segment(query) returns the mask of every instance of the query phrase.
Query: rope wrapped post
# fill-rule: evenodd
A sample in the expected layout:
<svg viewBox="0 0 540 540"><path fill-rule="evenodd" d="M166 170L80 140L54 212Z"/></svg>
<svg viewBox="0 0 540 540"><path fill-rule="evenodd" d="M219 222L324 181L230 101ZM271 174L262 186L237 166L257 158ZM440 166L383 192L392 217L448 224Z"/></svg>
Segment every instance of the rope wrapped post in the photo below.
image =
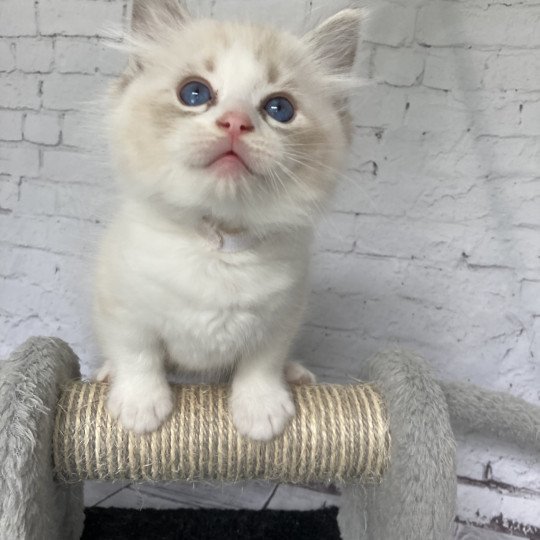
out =
<svg viewBox="0 0 540 540"><path fill-rule="evenodd" d="M172 415L156 432L140 435L127 431L107 414L105 404L108 386L104 384L77 382L68 383L62 390L56 411L53 441L54 470L57 480L70 481L93 479L108 480L128 479L133 481L206 480L233 481L247 479L262 479L293 483L324 482L377 482L388 465L390 441L388 423L382 399L374 387L370 384L294 386L292 390L297 412L282 435L269 442L254 441L241 436L236 432L228 413L227 401L229 388L225 386L191 385L174 385L175 408Z"/></svg>

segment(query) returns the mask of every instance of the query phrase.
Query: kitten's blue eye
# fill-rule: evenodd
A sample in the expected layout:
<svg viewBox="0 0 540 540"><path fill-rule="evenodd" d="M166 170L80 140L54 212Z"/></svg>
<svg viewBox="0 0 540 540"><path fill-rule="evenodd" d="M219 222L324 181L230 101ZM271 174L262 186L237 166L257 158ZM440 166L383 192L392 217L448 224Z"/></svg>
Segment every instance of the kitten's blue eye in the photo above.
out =
<svg viewBox="0 0 540 540"><path fill-rule="evenodd" d="M212 100L212 93L209 87L205 84L199 81L191 81L184 85L179 92L179 96L182 102L183 103L188 106L200 106Z"/></svg>
<svg viewBox="0 0 540 540"><path fill-rule="evenodd" d="M264 108L268 115L279 122L284 123L289 122L293 117L295 113L294 107L289 100L284 97L277 96L270 99L265 104Z"/></svg>

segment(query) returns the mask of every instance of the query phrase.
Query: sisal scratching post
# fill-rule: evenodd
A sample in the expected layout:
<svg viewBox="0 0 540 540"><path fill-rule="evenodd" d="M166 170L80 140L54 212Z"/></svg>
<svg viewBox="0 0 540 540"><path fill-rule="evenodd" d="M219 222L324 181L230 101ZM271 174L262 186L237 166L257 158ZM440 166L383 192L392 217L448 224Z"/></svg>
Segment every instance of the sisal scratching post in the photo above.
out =
<svg viewBox="0 0 540 540"><path fill-rule="evenodd" d="M92 479L109 480L117 479L167 481L174 480L210 480L231 481L254 478L286 482L335 482L354 481L373 482L379 480L388 463L390 439L385 411L380 394L369 384L340 385L294 386L292 390L297 411L283 434L270 442L256 442L238 435L229 416L227 403L229 387L224 386L174 385L175 406L173 414L157 431L139 436L124 429L108 415L105 406L108 386L104 384L71 382L62 390L56 412L53 440L54 469L57 479L67 481Z"/></svg>

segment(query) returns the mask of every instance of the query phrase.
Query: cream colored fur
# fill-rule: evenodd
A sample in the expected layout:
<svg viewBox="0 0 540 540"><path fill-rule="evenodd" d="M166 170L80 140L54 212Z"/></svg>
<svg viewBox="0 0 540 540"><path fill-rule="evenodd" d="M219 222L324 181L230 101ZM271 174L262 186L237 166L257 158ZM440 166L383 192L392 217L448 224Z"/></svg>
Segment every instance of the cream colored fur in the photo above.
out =
<svg viewBox="0 0 540 540"><path fill-rule="evenodd" d="M111 95L110 132L122 193L122 203L102 243L95 281L95 326L105 361L97 378L111 378L108 410L128 428L138 432L153 430L171 413L172 401L164 364L169 363L182 370L214 372L233 371L230 404L233 421L243 435L266 441L282 431L295 409L284 377L293 382L313 382L312 374L297 363L287 363L290 346L301 324L306 298L306 279L313 222L332 191L346 151L349 132L345 94L356 47L359 12L346 9L302 39L267 28L189 19L174 0L135 2L132 35L126 39L130 54L129 67ZM229 110L241 110L249 115L255 129L241 137L242 152L250 172L223 176L207 168L208 158L224 141L216 120ZM189 109L177 99L177 90L182 81L194 76L207 80L218 94L212 105ZM201 224L209 221L216 232L246 231L258 240L246 250L228 253L215 248ZM261 101L275 93L289 95L296 106L296 117L284 125L260 113Z"/></svg>

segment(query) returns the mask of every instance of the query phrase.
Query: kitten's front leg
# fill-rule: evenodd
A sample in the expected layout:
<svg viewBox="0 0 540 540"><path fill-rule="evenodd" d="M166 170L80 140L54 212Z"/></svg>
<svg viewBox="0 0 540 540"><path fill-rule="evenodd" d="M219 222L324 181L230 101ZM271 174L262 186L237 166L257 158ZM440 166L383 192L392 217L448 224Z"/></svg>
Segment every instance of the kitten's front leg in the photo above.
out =
<svg viewBox="0 0 540 540"><path fill-rule="evenodd" d="M268 353L242 359L238 365L232 384L232 391L230 399L230 409L234 425L241 434L256 440L269 440L281 433L289 420L295 414L295 407L289 389L284 381L283 372L283 361L278 353Z"/></svg>
<svg viewBox="0 0 540 540"><path fill-rule="evenodd" d="M170 414L173 408L172 393L166 378L161 348L146 345L142 350L131 350L119 349L111 359L111 384L107 404L107 408L110 414L120 422L124 428L138 433L151 432L158 428Z"/></svg>

